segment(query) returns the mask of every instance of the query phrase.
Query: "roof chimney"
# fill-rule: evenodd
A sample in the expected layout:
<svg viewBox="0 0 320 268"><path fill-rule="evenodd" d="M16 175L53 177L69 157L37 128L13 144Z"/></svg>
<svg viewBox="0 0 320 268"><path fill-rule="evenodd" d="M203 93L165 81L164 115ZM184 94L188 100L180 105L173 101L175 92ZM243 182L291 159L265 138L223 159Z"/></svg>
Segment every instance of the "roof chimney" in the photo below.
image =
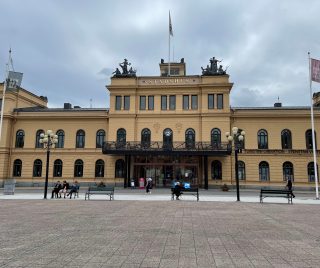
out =
<svg viewBox="0 0 320 268"><path fill-rule="evenodd" d="M70 103L64 103L64 109L72 109L72 104Z"/></svg>

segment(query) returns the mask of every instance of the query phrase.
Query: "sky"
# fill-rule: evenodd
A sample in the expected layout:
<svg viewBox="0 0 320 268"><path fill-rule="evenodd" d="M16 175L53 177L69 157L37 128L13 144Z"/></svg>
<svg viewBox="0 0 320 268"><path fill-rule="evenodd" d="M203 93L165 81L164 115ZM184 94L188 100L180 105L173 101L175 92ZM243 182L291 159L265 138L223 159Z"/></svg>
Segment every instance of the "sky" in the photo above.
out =
<svg viewBox="0 0 320 268"><path fill-rule="evenodd" d="M226 68L233 86L230 102L232 107L251 107L272 106L279 99L283 106L310 106L308 51L312 58L320 59L320 30L319 23L320 1L316 0L301 1L297 0L230 0L226 1L208 0L162 0L115 1L99 0L88 1L84 0L0 0L0 69L3 82L10 46L15 71L24 73L22 87L38 95L48 96L48 107L63 107L65 101L82 107L109 108L109 94L105 86L109 84L112 73L126 57L137 71L137 76L160 75L159 66L161 58L168 62L168 41L169 21L168 14L170 9L174 37L170 40L174 48L174 61L184 58L187 66L187 75L201 75L201 68L208 64L210 58L217 57ZM313 83L312 88L313 92L320 92L320 83Z"/></svg>

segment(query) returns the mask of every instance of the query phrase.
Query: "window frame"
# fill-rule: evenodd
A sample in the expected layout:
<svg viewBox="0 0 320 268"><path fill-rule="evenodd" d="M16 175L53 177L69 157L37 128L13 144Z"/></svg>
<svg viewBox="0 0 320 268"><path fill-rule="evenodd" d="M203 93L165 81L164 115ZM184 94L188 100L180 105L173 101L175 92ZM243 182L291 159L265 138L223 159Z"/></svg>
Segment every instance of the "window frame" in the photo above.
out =
<svg viewBox="0 0 320 268"><path fill-rule="evenodd" d="M122 96L118 96L120 95L116 96L115 97L115 109L116 111L120 111L122 108Z"/></svg>
<svg viewBox="0 0 320 268"><path fill-rule="evenodd" d="M223 94L217 94L217 109L224 109L224 103L223 103L224 101Z"/></svg>
<svg viewBox="0 0 320 268"><path fill-rule="evenodd" d="M144 95L145 96L140 96L139 101L140 99L139 106L139 110L144 111L146 110L146 96Z"/></svg>

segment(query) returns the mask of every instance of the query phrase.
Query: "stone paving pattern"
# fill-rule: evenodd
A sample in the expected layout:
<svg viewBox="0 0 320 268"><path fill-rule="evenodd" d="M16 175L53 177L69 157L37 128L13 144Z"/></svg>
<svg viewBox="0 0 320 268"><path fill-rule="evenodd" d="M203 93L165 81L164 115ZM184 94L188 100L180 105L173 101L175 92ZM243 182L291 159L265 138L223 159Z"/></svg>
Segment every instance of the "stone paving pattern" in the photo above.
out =
<svg viewBox="0 0 320 268"><path fill-rule="evenodd" d="M0 267L96 267L224 267L320 267L320 206L314 205L261 204L260 203L173 201L113 201L27 200L1 200L0 205Z"/></svg>

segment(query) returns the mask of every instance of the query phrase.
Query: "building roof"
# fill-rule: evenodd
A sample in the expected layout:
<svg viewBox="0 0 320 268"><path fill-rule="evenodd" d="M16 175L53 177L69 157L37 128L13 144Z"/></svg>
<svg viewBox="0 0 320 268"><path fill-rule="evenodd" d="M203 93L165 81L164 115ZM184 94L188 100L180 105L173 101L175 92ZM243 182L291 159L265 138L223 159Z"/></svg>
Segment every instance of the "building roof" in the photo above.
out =
<svg viewBox="0 0 320 268"><path fill-rule="evenodd" d="M283 106L281 107L229 107L233 110L310 110L310 106L287 106L283 107ZM315 110L320 110L320 107L314 107Z"/></svg>
<svg viewBox="0 0 320 268"><path fill-rule="evenodd" d="M42 107L36 106L38 107L34 107L18 108L14 109L14 112L91 112L104 111L108 113L110 109L106 108L73 108L69 109L61 108L52 108Z"/></svg>

